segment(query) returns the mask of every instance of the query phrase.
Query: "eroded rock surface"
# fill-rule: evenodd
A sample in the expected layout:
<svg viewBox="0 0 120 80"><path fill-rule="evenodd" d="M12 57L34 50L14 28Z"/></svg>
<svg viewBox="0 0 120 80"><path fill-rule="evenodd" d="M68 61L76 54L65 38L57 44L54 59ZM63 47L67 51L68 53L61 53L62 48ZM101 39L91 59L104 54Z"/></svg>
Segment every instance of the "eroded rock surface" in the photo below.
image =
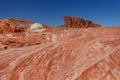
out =
<svg viewBox="0 0 120 80"><path fill-rule="evenodd" d="M28 46L36 45L46 43L53 41L52 40L53 33L48 32L50 33L45 32L47 33L40 33L34 32L36 33L28 32L24 32L22 33L6 34L2 35L4 34L0 34L0 43L1 47L0 45L0 50L11 48L21 47Z"/></svg>
<svg viewBox="0 0 120 80"><path fill-rule="evenodd" d="M35 23L35 22L28 20L20 18L7 18L0 20L3 21L17 25L22 27L26 30L27 29L33 24Z"/></svg>
<svg viewBox="0 0 120 80"><path fill-rule="evenodd" d="M1 51L0 52L0 80L120 80L120 28L105 28L100 27L96 28L70 28L66 30L59 31L55 34L52 35L51 40L53 41L39 45L32 46L20 48L14 48Z"/></svg>
<svg viewBox="0 0 120 80"><path fill-rule="evenodd" d="M3 21L5 20L1 21L0 22L0 33L13 33L24 32L24 28L21 26L17 25L13 23L11 23L7 21Z"/></svg>
<svg viewBox="0 0 120 80"><path fill-rule="evenodd" d="M120 80L120 27L114 27L116 28L110 27L106 28L102 27L99 25L87 20L80 18L66 16L64 19L65 19L65 24L59 27L54 27L37 23L27 20L16 18L11 18L5 19L0 21L0 74L0 80Z"/></svg>
<svg viewBox="0 0 120 80"><path fill-rule="evenodd" d="M84 18L73 17L69 16L65 16L64 19L64 26L67 27L77 28L81 28L94 27L101 27L101 25L93 23L94 22L87 20L82 19Z"/></svg>

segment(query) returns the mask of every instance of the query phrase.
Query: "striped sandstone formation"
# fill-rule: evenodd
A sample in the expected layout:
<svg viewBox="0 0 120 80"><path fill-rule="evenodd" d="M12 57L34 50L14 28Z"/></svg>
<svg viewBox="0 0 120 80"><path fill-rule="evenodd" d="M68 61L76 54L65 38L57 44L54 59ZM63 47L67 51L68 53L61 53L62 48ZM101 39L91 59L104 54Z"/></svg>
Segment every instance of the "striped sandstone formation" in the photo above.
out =
<svg viewBox="0 0 120 80"><path fill-rule="evenodd" d="M9 33L4 33L0 34L0 47L2 47L0 53L0 80L120 80L120 27L97 27L99 26L94 27L80 28L81 27L75 28L77 27L73 28L73 26L68 28L64 27L54 28L52 30L52 27L46 26L45 30L38 32L29 32Z"/></svg>

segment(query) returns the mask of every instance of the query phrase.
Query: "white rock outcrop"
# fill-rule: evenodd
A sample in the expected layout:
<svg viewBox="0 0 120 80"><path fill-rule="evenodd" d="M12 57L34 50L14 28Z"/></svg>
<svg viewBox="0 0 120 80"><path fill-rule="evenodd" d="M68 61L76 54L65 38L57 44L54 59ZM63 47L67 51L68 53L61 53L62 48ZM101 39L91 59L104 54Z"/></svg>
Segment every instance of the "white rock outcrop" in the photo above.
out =
<svg viewBox="0 0 120 80"><path fill-rule="evenodd" d="M40 32L44 30L43 25L38 23L35 23L31 25L28 31L33 32Z"/></svg>

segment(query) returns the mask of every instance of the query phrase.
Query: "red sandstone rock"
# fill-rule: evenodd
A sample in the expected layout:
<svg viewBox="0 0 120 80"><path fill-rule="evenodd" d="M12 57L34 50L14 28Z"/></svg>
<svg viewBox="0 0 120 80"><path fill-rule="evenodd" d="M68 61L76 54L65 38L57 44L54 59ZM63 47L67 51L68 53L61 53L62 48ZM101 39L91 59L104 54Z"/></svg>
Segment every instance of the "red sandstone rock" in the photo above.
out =
<svg viewBox="0 0 120 80"><path fill-rule="evenodd" d="M10 33L23 32L24 30L24 28L13 23L10 23L6 21L1 21L0 24L0 33Z"/></svg>
<svg viewBox="0 0 120 80"><path fill-rule="evenodd" d="M96 24L90 21L81 19L82 18L65 17L65 25L62 26L57 28L45 25L39 26L40 25L35 26L35 28L36 29L43 29L45 30L40 30L37 32L30 32L26 30L31 29L31 26L35 22L26 21L22 19L5 19L1 21L0 22L0 30L1 30L3 34L0 34L0 51L0 64L0 80L120 80L120 29L119 27L113 28L103 28ZM17 29L20 33L15 33ZM22 47L23 48L18 48L18 47ZM33 30L34 28L34 27L32 27ZM80 28L83 27L85 28ZM7 50L2 50L5 49Z"/></svg>
<svg viewBox="0 0 120 80"><path fill-rule="evenodd" d="M27 29L33 24L35 23L35 22L28 20L20 18L4 18L6 19L2 19L2 21L6 21L6 22L15 24L22 27L26 30Z"/></svg>
<svg viewBox="0 0 120 80"><path fill-rule="evenodd" d="M28 20L17 18L4 18L6 19L2 19L0 22L0 33L10 33L23 32L28 30L32 24L36 23L35 22Z"/></svg>
<svg viewBox="0 0 120 80"><path fill-rule="evenodd" d="M27 47L19 48L8 49L6 50L0 51L0 80L120 80L120 28L105 28L100 27L96 28L70 28L65 30L59 31L55 34L48 32L45 33L47 34L53 34L51 37L51 41L47 43L44 43L40 45L31 46ZM36 35L30 35L31 38ZM42 33L36 33L38 35ZM49 35L47 39L49 40Z"/></svg>
<svg viewBox="0 0 120 80"><path fill-rule="evenodd" d="M9 33L9 30L8 33L0 34L0 50L11 48L21 47L30 46L41 44L46 43L53 41L55 40L53 39L55 35L59 33L59 34L63 31L61 29L53 27L43 25L45 26L43 26L44 28L43 29L45 30L38 32L30 32L26 31L28 32L24 31L26 32L16 33Z"/></svg>
<svg viewBox="0 0 120 80"><path fill-rule="evenodd" d="M42 33L34 32L24 32L20 33L14 33L4 34L0 34L0 46L1 44L0 50L11 48L21 47L28 46L36 45L46 43L53 41L52 40L53 33L49 32L50 33L46 32Z"/></svg>
<svg viewBox="0 0 120 80"><path fill-rule="evenodd" d="M31 32L36 31L42 31L40 29L38 30L34 29L36 30L31 30L31 27L34 23L37 24L39 23L31 22L33 21L17 18L7 18L0 21L0 33L13 33L27 31ZM80 28L85 27L83 28L90 27L100 27L100 25L96 24L95 24L92 22L88 20L83 20L85 19L75 17L65 16L64 19L65 24L61 27L63 28L64 27L69 27L76 28L76 27ZM38 26L34 28L41 28L41 26L48 30L53 32L54 30L55 32L55 28L54 28L50 26L44 25L43 24L43 27L41 23L40 26L36 25Z"/></svg>
<svg viewBox="0 0 120 80"><path fill-rule="evenodd" d="M77 28L75 27L80 28L85 27L83 28L90 27L102 27L100 25L96 24L91 21L82 19L82 18L73 17L67 16L64 17L64 21L65 25L64 23L65 27L70 27Z"/></svg>

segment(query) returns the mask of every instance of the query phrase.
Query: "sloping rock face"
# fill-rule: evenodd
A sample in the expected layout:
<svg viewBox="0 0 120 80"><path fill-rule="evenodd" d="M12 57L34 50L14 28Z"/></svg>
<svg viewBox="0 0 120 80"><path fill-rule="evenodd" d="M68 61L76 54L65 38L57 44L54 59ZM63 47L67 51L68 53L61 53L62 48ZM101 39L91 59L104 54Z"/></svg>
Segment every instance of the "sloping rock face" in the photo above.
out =
<svg viewBox="0 0 120 80"><path fill-rule="evenodd" d="M25 29L21 26L17 25L13 23L11 23L7 21L3 21L5 20L1 21L0 22L0 33L12 33L23 32L24 30Z"/></svg>
<svg viewBox="0 0 120 80"><path fill-rule="evenodd" d="M46 26L41 26L40 24L34 23L35 24L31 25L27 31L24 31L24 28L23 31L24 32L12 32L8 31L8 29L11 27L7 27L9 28L5 30L7 30L5 33L1 33L0 36L0 50L8 49L11 48L15 48L29 46L37 45L47 43L53 41L54 41L54 36L55 38L56 34L61 34L59 33L64 32L62 30L58 28L54 28ZM14 30L16 29L11 29Z"/></svg>
<svg viewBox="0 0 120 80"><path fill-rule="evenodd" d="M25 32L21 33L13 33L9 34L11 33L7 34L0 34L0 50L11 48L21 47L28 46L36 45L49 42L52 41L52 35L54 34L50 33L49 34L47 33L39 33L35 32L35 33L28 32Z"/></svg>
<svg viewBox="0 0 120 80"><path fill-rule="evenodd" d="M11 33L26 32L38 32L47 31L45 30L50 31L54 31L55 27L54 29L53 26L44 25L39 23L36 23L32 21L19 18L7 18L0 20L0 33Z"/></svg>
<svg viewBox="0 0 120 80"><path fill-rule="evenodd" d="M39 45L32 46L20 48L14 48L0 51L0 80L120 80L120 28L105 28L100 27L96 28L69 28L65 30L59 31L53 35L52 36L52 41Z"/></svg>
<svg viewBox="0 0 120 80"><path fill-rule="evenodd" d="M25 30L29 28L31 25L35 23L35 22L28 20L20 18L4 18L6 19L2 19L2 21L6 21L6 22L15 24L19 26L22 26Z"/></svg>
<svg viewBox="0 0 120 80"><path fill-rule="evenodd" d="M7 18L0 20L0 33L16 33L21 32L28 31L30 28L35 22L32 21L19 18Z"/></svg>
<svg viewBox="0 0 120 80"><path fill-rule="evenodd" d="M94 27L101 27L101 25L93 23L94 22L87 20L82 19L84 18L73 17L69 16L65 16L64 19L64 26L67 27L77 28L81 28Z"/></svg>

